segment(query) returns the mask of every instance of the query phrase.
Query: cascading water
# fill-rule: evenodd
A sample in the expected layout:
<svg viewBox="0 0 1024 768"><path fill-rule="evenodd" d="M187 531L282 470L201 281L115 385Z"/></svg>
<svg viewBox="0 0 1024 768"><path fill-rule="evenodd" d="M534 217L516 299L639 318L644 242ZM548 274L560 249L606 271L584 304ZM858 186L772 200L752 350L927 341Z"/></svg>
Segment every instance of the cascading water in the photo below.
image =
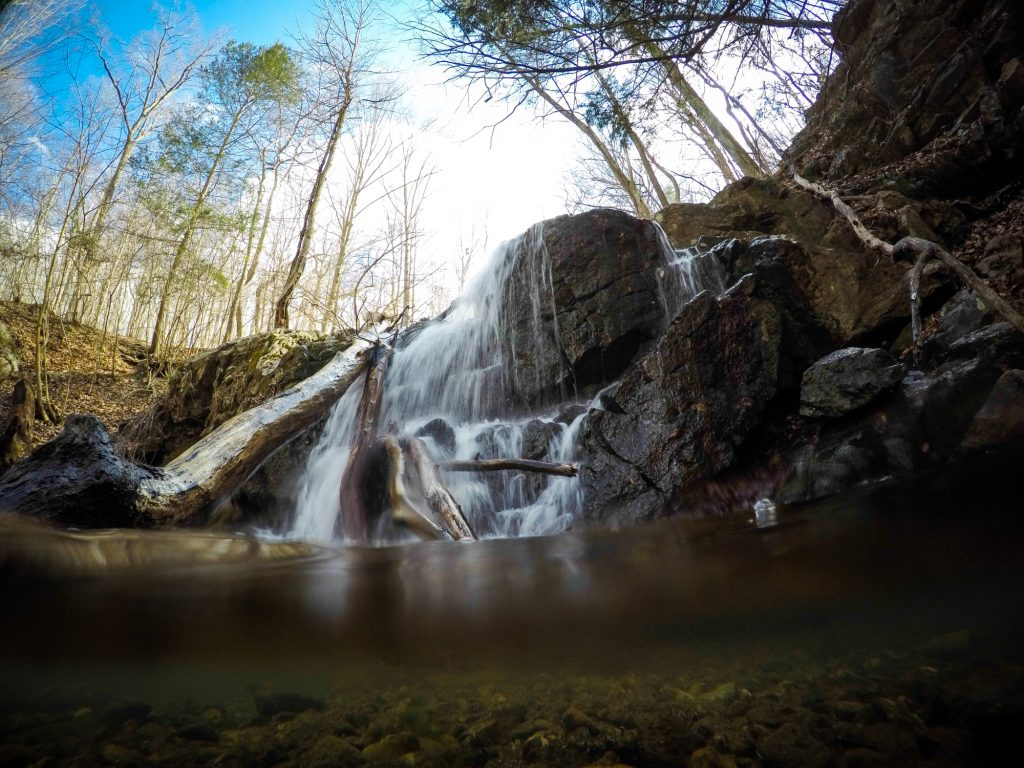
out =
<svg viewBox="0 0 1024 768"><path fill-rule="evenodd" d="M518 238L502 244L492 255L491 263L439 319L407 333L396 349L387 374L379 425L402 436L418 435L425 440L438 461L483 458L539 458L558 463L573 462L576 439L587 409L570 399L541 414L526 413L513 402L514 381L523 373L504 339L508 332L505 308L509 302L526 302L538 353L559 359L557 320L545 319L544 307L553 305L551 264L544 242L541 223ZM505 471L488 473L451 473L445 481L474 531L482 538L546 535L567 530L582 506L580 479ZM337 536L339 487L354 434L362 381L354 383L334 407L320 441L309 458L290 537L329 541ZM721 291L722 279L713 259L691 250L674 252L659 227L659 240L667 265L660 273L667 318L673 317L686 300L705 288Z"/></svg>

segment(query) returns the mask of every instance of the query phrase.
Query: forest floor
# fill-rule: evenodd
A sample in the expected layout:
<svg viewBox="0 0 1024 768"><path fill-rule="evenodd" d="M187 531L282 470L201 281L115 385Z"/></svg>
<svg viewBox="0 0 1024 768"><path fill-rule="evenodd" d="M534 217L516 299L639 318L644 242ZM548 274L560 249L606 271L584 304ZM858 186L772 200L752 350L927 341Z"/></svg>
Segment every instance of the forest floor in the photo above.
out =
<svg viewBox="0 0 1024 768"><path fill-rule="evenodd" d="M151 374L146 363L147 344L129 337L112 335L88 326L67 322L51 314L49 343L47 349L50 396L61 416L74 413L92 413L100 417L114 436L124 422L147 408L167 390L166 376ZM22 372L31 378L35 363L35 329L38 312L36 305L0 301L0 322L7 326L15 342ZM55 436L62 426L37 421L34 427L33 443L39 445ZM14 383L12 379L0 390L0 424L6 423ZM183 356L190 356L196 350L188 350Z"/></svg>

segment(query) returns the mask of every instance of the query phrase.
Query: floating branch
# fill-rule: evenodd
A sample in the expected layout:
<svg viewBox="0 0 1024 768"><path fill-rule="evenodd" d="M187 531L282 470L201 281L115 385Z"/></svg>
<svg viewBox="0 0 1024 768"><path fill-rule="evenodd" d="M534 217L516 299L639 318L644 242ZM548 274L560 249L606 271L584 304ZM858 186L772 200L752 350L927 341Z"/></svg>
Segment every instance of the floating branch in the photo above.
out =
<svg viewBox="0 0 1024 768"><path fill-rule="evenodd" d="M479 460L463 460L453 461L440 465L444 470L454 472L466 472L475 471L484 472L510 470L516 470L568 477L575 477L578 473L578 466L574 464L562 464L533 460L513 458L503 458L499 459Z"/></svg>

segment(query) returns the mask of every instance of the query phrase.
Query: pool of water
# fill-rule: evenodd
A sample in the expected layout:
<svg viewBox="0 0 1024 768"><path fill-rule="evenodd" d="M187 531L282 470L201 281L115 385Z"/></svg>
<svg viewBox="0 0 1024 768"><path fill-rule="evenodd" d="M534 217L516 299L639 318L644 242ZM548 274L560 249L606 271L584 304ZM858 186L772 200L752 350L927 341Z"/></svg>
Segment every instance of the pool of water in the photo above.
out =
<svg viewBox="0 0 1024 768"><path fill-rule="evenodd" d="M985 765L1007 748L1020 753L1019 719L1024 713L1024 530L1015 474L1024 454L1019 448L906 480L862 489L818 503L780 509L771 517L693 520L682 516L630 529L573 532L552 537L375 548L333 547L192 532L66 532L10 518L0 519L0 766L57 765L566 765L678 766Z"/></svg>

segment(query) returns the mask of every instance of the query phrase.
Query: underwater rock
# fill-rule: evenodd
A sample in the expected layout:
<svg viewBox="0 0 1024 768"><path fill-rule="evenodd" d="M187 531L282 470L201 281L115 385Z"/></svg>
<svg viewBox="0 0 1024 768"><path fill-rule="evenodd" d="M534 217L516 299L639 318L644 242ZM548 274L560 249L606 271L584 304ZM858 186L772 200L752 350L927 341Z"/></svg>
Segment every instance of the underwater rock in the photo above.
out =
<svg viewBox="0 0 1024 768"><path fill-rule="evenodd" d="M803 373L800 395L800 414L805 416L833 418L844 415L870 402L884 392L897 384L903 377L904 367L887 352L877 349L851 347L836 351L817 361Z"/></svg>
<svg viewBox="0 0 1024 768"><path fill-rule="evenodd" d="M300 693L288 692L278 692L276 693L262 693L254 696L254 702L258 713L262 716L269 719L281 713L298 713L310 710L321 711L326 707L322 699Z"/></svg>

